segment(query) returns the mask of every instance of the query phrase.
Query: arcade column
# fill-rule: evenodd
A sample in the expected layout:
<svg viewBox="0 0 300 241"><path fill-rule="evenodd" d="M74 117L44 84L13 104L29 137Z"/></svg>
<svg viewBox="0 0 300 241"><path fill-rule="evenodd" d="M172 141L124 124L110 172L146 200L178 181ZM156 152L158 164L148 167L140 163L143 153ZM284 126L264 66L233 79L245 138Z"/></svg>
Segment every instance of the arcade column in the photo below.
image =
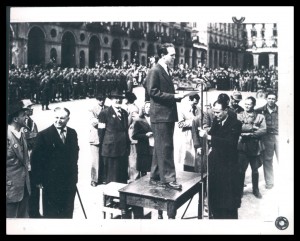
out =
<svg viewBox="0 0 300 241"><path fill-rule="evenodd" d="M255 67L259 67L259 54L253 54L253 66Z"/></svg>
<svg viewBox="0 0 300 241"><path fill-rule="evenodd" d="M269 67L273 66L274 68L275 66L275 54L271 53L269 53L268 57L269 55Z"/></svg>

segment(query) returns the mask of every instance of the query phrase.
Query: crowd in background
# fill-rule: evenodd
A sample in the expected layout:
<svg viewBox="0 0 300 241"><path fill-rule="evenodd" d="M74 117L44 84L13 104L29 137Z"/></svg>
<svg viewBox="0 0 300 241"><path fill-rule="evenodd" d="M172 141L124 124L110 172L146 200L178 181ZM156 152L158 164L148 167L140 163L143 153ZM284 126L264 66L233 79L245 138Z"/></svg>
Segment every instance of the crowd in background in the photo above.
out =
<svg viewBox="0 0 300 241"><path fill-rule="evenodd" d="M29 99L35 103L44 103L45 107L50 102L67 101L71 99L93 98L100 94L107 95L117 86L127 92L131 92L134 86L142 85L150 68L151 64L144 66L133 63L124 62L124 66L111 62L104 62L96 63L95 68L63 68L53 64L45 66L23 66L19 68L11 66L8 77L8 99L10 103L22 99ZM190 68L181 64L172 69L173 83L180 87L186 88L193 87L197 87L197 79L202 79L206 84L207 89L211 88L219 90L231 90L255 92L261 89L265 91L271 90L277 92L278 90L278 72L276 68L248 69L245 70L229 68L219 68L213 69L205 67Z"/></svg>

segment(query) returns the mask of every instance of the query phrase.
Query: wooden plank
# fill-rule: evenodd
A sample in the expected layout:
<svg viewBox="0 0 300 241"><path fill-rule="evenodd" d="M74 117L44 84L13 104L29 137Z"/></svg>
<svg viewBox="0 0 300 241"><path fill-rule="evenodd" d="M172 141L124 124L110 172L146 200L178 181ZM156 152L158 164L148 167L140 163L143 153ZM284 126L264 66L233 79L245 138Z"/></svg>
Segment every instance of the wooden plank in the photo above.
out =
<svg viewBox="0 0 300 241"><path fill-rule="evenodd" d="M149 208L166 211L167 209L167 205L168 201L166 200L164 201L153 198L148 198L142 197L135 195L127 195L127 205L144 207L145 208Z"/></svg>
<svg viewBox="0 0 300 241"><path fill-rule="evenodd" d="M201 176L199 173L185 172L178 172L177 175L177 182L181 184L182 184L182 190L180 191L164 187L160 187L156 185L153 185L149 183L150 177L149 175L145 176L140 179L136 181L131 183L125 187L120 189L119 192L124 192L134 194L138 194L142 196L149 197L154 197L158 199L175 200L177 199L196 184L197 183L201 181Z"/></svg>

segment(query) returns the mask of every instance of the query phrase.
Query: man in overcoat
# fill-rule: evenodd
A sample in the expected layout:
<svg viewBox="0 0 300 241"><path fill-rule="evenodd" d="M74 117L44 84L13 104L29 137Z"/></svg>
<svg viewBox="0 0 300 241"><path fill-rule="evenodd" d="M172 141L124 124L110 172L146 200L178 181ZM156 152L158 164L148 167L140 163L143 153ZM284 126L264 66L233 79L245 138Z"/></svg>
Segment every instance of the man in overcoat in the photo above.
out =
<svg viewBox="0 0 300 241"><path fill-rule="evenodd" d="M43 214L44 218L73 218L74 202L76 191L76 186L78 179L78 158L79 150L77 134L75 130L67 126L70 116L70 111L66 108L56 107L54 110L54 124L42 131L38 133L31 158L32 170L32 176L34 184L43 188Z"/></svg>
<svg viewBox="0 0 300 241"><path fill-rule="evenodd" d="M121 108L122 100L126 96L119 90L117 89L112 91L108 97L111 99L112 105L109 107L101 111L99 117L99 123L98 125L100 138L101 150L101 158L103 159L104 167L104 181L107 183L112 182L127 183L128 177L128 158L130 150L130 141L128 133L128 114L125 110Z"/></svg>
<svg viewBox="0 0 300 241"><path fill-rule="evenodd" d="M240 185L239 184L240 176L239 171L237 146L239 137L241 132L242 123L233 116L228 114L228 102L223 99L218 99L213 106L213 110L215 117L213 120L212 126L208 133L202 129L199 130L200 138L207 134L207 140L211 140L211 150L208 157L208 188L209 208L213 218L216 219L238 219L238 209L241 203L241 198L239 190Z"/></svg>

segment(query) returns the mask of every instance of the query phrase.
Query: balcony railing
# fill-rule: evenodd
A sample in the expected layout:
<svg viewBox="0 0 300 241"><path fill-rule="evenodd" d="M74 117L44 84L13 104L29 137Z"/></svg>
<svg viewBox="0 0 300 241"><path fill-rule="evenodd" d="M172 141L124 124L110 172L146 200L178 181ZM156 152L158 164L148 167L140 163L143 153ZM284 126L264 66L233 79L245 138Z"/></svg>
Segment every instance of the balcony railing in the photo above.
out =
<svg viewBox="0 0 300 241"><path fill-rule="evenodd" d="M83 24L83 22L62 22L59 24L63 27L72 28L80 28Z"/></svg>
<svg viewBox="0 0 300 241"><path fill-rule="evenodd" d="M147 35L147 40L151 42L154 42L158 40L159 38L158 34L156 32L152 31L150 31Z"/></svg>
<svg viewBox="0 0 300 241"><path fill-rule="evenodd" d="M193 43L192 39L189 39L185 40L185 47L193 48L191 47L193 47Z"/></svg>
<svg viewBox="0 0 300 241"><path fill-rule="evenodd" d="M117 36L126 36L127 34L127 29L128 28L122 27L119 25L113 25L110 30L111 34Z"/></svg>
<svg viewBox="0 0 300 241"><path fill-rule="evenodd" d="M92 32L107 33L109 32L109 30L106 23L94 22L89 22L91 23L86 23L86 28L87 30Z"/></svg>

